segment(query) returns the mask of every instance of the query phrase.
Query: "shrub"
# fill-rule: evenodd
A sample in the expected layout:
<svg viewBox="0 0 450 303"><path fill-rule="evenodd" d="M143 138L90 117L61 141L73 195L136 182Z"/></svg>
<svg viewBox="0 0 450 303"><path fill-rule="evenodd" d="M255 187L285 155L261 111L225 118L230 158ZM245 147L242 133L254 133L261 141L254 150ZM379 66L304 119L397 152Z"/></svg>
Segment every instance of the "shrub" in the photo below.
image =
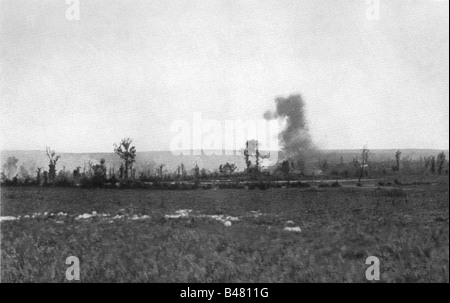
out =
<svg viewBox="0 0 450 303"><path fill-rule="evenodd" d="M262 182L259 182L258 186L260 190L266 190L270 188L270 184L269 182L265 182L261 181Z"/></svg>
<svg viewBox="0 0 450 303"><path fill-rule="evenodd" d="M341 187L341 186L338 181L336 181L332 183L331 186L332 187Z"/></svg>

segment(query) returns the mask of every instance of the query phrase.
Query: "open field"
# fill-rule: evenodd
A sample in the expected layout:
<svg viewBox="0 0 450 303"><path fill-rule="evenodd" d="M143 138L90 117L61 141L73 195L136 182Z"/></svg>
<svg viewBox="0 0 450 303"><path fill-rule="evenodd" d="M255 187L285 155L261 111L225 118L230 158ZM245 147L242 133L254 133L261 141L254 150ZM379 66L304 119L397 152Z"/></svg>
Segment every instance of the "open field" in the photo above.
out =
<svg viewBox="0 0 450 303"><path fill-rule="evenodd" d="M448 176L445 181L439 183L383 188L372 187L311 188L295 188L260 190L198 190L171 191L132 189L26 188L1 188L1 217L9 216L15 220L1 222L1 264L2 282L65 282L66 257L77 256L81 263L81 282L365 282L366 257L377 256L381 263L381 282L449 282L449 227Z"/></svg>

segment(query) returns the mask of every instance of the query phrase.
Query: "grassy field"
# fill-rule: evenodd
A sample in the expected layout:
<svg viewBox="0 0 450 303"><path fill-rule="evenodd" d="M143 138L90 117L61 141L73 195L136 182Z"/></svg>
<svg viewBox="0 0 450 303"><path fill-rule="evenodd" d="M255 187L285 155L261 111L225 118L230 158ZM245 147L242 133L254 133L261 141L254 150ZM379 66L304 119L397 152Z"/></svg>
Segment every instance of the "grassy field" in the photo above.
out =
<svg viewBox="0 0 450 303"><path fill-rule="evenodd" d="M1 222L1 266L2 282L68 282L65 277L67 256L77 256L80 260L81 282L366 282L366 257L378 256L381 266L381 282L449 282L449 194L447 177L446 182L376 189L376 187L308 188L257 190L210 190L176 191L57 188L1 188L1 216L21 217L17 220ZM219 219L230 216L238 218L228 227ZM180 210L191 210L189 214L178 218L168 218ZM83 219L77 216L93 213L98 215ZM301 231L286 231L285 227L299 227ZM34 214L34 218L24 217Z"/></svg>

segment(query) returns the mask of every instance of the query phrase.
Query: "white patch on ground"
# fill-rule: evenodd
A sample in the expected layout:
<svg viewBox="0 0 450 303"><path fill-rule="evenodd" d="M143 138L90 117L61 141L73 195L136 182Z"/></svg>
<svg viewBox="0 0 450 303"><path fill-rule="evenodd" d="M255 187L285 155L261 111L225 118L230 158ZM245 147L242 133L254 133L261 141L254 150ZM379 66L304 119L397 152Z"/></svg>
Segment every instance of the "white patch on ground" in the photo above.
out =
<svg viewBox="0 0 450 303"><path fill-rule="evenodd" d="M150 216L146 215L138 216L140 215L117 215L113 217L109 214L100 214L93 210L92 214L86 213L78 215L73 219L78 220L88 220L96 217L102 220L109 220L112 224L112 220L121 219L141 220L150 219ZM16 217L12 216L6 216L0 217L0 222L5 221L11 221L27 219L43 218L54 219L56 223L61 224L65 222L60 220L66 218L69 214L61 212L55 214L53 213L43 212L45 213L35 213L30 215L26 215L22 216L20 215Z"/></svg>
<svg viewBox="0 0 450 303"><path fill-rule="evenodd" d="M188 217L190 212L192 212L192 210L186 209L181 209L183 210L178 210L174 213L176 214L169 215L165 215L166 218L174 218L172 219L179 218L183 218Z"/></svg>
<svg viewBox="0 0 450 303"><path fill-rule="evenodd" d="M108 217L111 215L107 214L99 214L95 211L93 211L92 214L85 213L85 214L77 216L75 219L79 220L82 219L89 219L93 217ZM60 213L57 215L66 215L68 214Z"/></svg>
<svg viewBox="0 0 450 303"><path fill-rule="evenodd" d="M92 217L93 217L93 215L85 213L86 214L80 215L74 219L77 219L75 220L84 219L88 219Z"/></svg>
<svg viewBox="0 0 450 303"><path fill-rule="evenodd" d="M0 218L0 222L7 221L11 221L18 220L18 218L17 217L9 216L3 216L1 217Z"/></svg>
<svg viewBox="0 0 450 303"><path fill-rule="evenodd" d="M285 227L284 229L285 231L296 232L301 232L301 228L297 226L298 227Z"/></svg>
<svg viewBox="0 0 450 303"><path fill-rule="evenodd" d="M214 220L219 221L223 223L227 222L227 221L231 223L230 221L239 221L239 219L240 218L236 217L221 215L200 215L196 217L198 217L209 218Z"/></svg>
<svg viewBox="0 0 450 303"><path fill-rule="evenodd" d="M75 216L63 212L53 213L46 212L42 213L35 213L28 215L13 217L15 216L8 216L0 217L0 222L7 221L13 221L39 218L52 219L59 224L63 224L66 217L71 217L78 221L89 221L95 218L98 220L106 221L112 223L116 220L146 220L152 218L148 215L125 214L119 211L118 214L113 214L97 213L97 211L93 211L92 213L86 213ZM220 222L228 227L232 225L232 222L240 221L243 219L238 217L220 214L221 215L214 215L196 214L189 209L176 210L174 214L166 214L165 218L171 219L188 218L204 218L214 220ZM257 217L265 215L258 211L251 211L251 212L243 215L243 218L250 217ZM286 227L285 230L299 232L301 231L299 227ZM287 221L286 225L293 225L294 221Z"/></svg>
<svg viewBox="0 0 450 303"><path fill-rule="evenodd" d="M137 220L141 220L150 219L150 216L146 215L139 216L140 215L117 215L108 219L111 224L114 221L112 220L124 219ZM109 217L109 215L105 215L108 217ZM101 216L103 215L98 215ZM104 214L103 216L105 217Z"/></svg>
<svg viewBox="0 0 450 303"><path fill-rule="evenodd" d="M206 218L216 220L226 225L224 226L231 226L231 222L234 221L239 221L239 218L237 217L222 215L196 215L192 214L192 210L185 209L183 210L178 210L173 214L169 215L165 215L166 218L174 219L183 218L189 218L187 217L194 218Z"/></svg>
<svg viewBox="0 0 450 303"><path fill-rule="evenodd" d="M260 211L251 211L252 215L252 216L256 218L257 217L259 217L263 215Z"/></svg>

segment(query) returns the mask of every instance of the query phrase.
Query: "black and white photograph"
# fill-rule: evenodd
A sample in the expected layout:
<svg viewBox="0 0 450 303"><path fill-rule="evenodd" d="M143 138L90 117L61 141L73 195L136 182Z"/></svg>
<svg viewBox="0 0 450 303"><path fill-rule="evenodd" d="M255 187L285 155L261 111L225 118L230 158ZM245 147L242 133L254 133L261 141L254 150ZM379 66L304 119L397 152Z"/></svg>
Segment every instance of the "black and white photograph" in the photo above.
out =
<svg viewBox="0 0 450 303"><path fill-rule="evenodd" d="M449 1L437 0L0 0L0 283L141 283L175 285L166 299L171 302L189 300L226 302L233 299L280 302L274 285L360 283L449 283Z"/></svg>

